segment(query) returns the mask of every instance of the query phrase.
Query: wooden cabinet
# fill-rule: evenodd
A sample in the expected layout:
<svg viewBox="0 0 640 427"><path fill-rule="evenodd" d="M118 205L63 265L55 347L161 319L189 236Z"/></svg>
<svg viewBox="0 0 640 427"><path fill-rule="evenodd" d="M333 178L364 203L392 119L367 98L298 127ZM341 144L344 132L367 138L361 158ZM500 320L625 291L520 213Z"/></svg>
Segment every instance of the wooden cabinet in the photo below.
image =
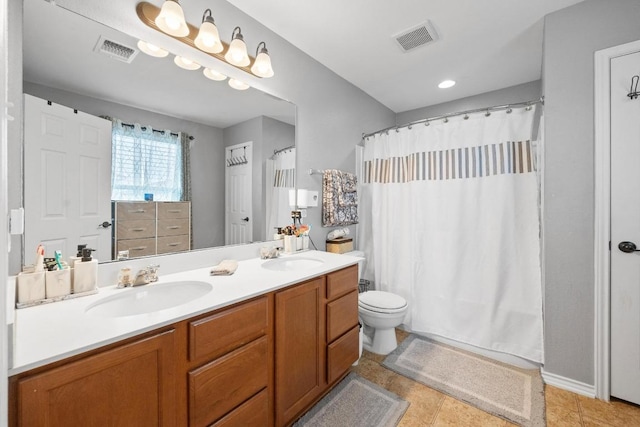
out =
<svg viewBox="0 0 640 427"><path fill-rule="evenodd" d="M276 426L286 425L317 399L325 388L324 321L322 306L324 296L325 278L321 277L276 293L275 308L276 316L275 327L277 332L275 337L276 357L275 361L276 371Z"/></svg>
<svg viewBox="0 0 640 427"><path fill-rule="evenodd" d="M273 424L272 405L273 346L272 341L272 295L224 309L208 316L189 322L189 358L194 368L189 371L188 376L189 425L194 427L207 426L217 422L223 425L242 420L253 424L236 424L241 425L269 426Z"/></svg>
<svg viewBox="0 0 640 427"><path fill-rule="evenodd" d="M358 355L357 294L357 266L345 269L192 318L134 338L61 361L10 377L10 427L71 426L248 426L265 427L289 425L320 399L332 386L346 374Z"/></svg>
<svg viewBox="0 0 640 427"><path fill-rule="evenodd" d="M190 202L134 202L118 201L113 203L112 212L114 224L113 245L113 258L115 259L119 251L128 250L130 258L176 252L190 250L191 231L190 218Z"/></svg>
<svg viewBox="0 0 640 427"><path fill-rule="evenodd" d="M288 425L312 406L331 386L345 375L359 355L357 285L357 266L353 266L278 292L275 297L276 327L275 351L276 426Z"/></svg>
<svg viewBox="0 0 640 427"><path fill-rule="evenodd" d="M117 426L177 426L174 345L174 331L167 331L160 334L105 351L32 376L26 376L17 381L18 406L17 425L23 427L47 426L51 427L112 425Z"/></svg>

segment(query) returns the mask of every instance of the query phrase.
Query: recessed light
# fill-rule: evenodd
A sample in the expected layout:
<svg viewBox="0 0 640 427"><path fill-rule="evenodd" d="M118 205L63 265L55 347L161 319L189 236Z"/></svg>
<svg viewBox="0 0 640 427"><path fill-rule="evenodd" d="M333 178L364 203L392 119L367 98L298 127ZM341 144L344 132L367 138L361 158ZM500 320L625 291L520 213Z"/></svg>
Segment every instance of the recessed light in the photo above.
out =
<svg viewBox="0 0 640 427"><path fill-rule="evenodd" d="M456 84L456 82L452 80L443 80L438 86L439 88L444 89L452 87Z"/></svg>

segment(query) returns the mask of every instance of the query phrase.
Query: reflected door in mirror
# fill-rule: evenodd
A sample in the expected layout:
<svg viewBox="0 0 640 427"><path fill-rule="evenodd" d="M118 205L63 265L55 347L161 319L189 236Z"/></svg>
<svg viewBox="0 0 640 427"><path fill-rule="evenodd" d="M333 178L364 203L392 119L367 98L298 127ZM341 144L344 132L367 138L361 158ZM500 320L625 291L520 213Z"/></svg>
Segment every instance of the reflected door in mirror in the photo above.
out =
<svg viewBox="0 0 640 427"><path fill-rule="evenodd" d="M252 158L252 142L226 147L225 199L226 213L225 236L225 244L234 244L249 243L253 241L252 201L252 169L253 165Z"/></svg>
<svg viewBox="0 0 640 427"><path fill-rule="evenodd" d="M96 250L96 258L109 259L111 251L111 228L101 226L105 221L110 223L111 127L110 121L74 110L30 95L24 95L24 136L25 252L24 265L35 262L35 249L41 242L45 247L46 256L53 256L54 250L61 250L65 258L75 254L75 246L83 243Z"/></svg>

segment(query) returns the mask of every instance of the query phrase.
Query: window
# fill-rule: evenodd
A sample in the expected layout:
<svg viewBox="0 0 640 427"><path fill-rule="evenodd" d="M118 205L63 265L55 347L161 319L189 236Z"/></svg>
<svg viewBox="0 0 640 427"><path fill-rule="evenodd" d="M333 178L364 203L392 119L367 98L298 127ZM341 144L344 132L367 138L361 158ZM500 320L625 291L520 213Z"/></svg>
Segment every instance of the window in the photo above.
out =
<svg viewBox="0 0 640 427"><path fill-rule="evenodd" d="M145 194L153 194L153 200L160 201L182 201L183 184L182 179L182 150L179 135L168 131L159 131L138 124L128 125L118 120L114 122L112 137L112 200L145 200Z"/></svg>

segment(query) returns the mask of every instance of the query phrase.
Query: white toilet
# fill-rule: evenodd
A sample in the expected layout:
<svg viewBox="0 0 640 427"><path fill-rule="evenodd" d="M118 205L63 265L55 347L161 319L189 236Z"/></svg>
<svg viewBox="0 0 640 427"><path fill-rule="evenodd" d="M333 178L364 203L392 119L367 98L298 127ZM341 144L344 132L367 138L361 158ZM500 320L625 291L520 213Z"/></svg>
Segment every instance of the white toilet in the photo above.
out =
<svg viewBox="0 0 640 427"><path fill-rule="evenodd" d="M395 328L401 324L404 318L408 308L407 301L402 297L392 293L380 291L368 291L359 294L359 317L364 326L364 332L363 343L364 349L377 354L386 355L393 351L397 346L397 341L395 333ZM359 263L359 278L361 278L364 260L364 253L361 251L353 251L345 254L351 256L358 257L362 259Z"/></svg>

